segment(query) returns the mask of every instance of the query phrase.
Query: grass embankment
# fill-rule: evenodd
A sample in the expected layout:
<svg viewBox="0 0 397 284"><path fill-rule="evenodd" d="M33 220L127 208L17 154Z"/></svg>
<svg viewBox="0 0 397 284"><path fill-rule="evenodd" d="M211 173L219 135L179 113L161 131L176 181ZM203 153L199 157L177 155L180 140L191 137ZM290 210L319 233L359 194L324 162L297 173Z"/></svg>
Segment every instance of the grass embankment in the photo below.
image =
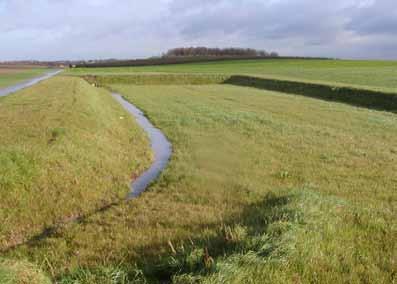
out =
<svg viewBox="0 0 397 284"><path fill-rule="evenodd" d="M125 198L129 189L130 175L139 173L150 164L151 154L146 136L129 115L103 90L93 88L81 78L57 77L14 94L0 99L0 131L1 135L0 156L0 250L4 251L15 245L49 233L53 225L93 212L111 203Z"/></svg>
<svg viewBox="0 0 397 284"><path fill-rule="evenodd" d="M397 92L397 61L363 61L341 60L311 60L297 59L293 60L277 59L272 60L251 60L185 64L161 66L133 67L107 68L82 68L70 69L68 73L78 75L87 75L91 74L98 75L121 75L137 73L141 72L146 73L203 73L234 75L250 75L267 78L288 80L310 82L342 86L352 86L390 92Z"/></svg>
<svg viewBox="0 0 397 284"><path fill-rule="evenodd" d="M0 67L0 88L4 88L20 82L26 80L39 76L49 71L51 69L43 68L34 68L30 69L28 68L24 68Z"/></svg>
<svg viewBox="0 0 397 284"><path fill-rule="evenodd" d="M226 84L240 86L246 86L255 88L292 94L346 103L351 105L386 111L397 112L397 93L384 92L347 86L343 87L297 81L290 81L278 79L268 79L252 76L210 74L132 74L128 75L84 76L87 81L94 83L100 86L105 86L111 84L157 85L181 85Z"/></svg>
<svg viewBox="0 0 397 284"><path fill-rule="evenodd" d="M141 74L137 74L121 75L110 75L102 76L88 75L84 76L85 80L91 83L95 84L99 86L106 86L114 84L121 84L144 85L198 85L217 84L221 84L232 77L227 75L209 74Z"/></svg>
<svg viewBox="0 0 397 284"><path fill-rule="evenodd" d="M18 248L10 254L21 257L29 256L35 262L46 260L48 272L65 283L141 283L147 280L172 280L176 283L359 283L391 283L396 280L397 233L396 229L397 175L397 118L394 114L367 110L346 105L279 93L226 85L190 86L147 86L111 85L146 112L151 120L164 131L173 144L174 151L171 163L159 180L138 199L88 217L78 224L71 224L42 239Z"/></svg>
<svg viewBox="0 0 397 284"><path fill-rule="evenodd" d="M269 79L250 76L229 76L231 77L222 83L240 86L246 86L261 89L286 93L290 94L299 95L333 101L341 102L356 106L364 107L371 109L384 110L393 112L397 112L397 93L377 91L368 89L363 89L347 86L336 86L296 81L291 81L276 79Z"/></svg>

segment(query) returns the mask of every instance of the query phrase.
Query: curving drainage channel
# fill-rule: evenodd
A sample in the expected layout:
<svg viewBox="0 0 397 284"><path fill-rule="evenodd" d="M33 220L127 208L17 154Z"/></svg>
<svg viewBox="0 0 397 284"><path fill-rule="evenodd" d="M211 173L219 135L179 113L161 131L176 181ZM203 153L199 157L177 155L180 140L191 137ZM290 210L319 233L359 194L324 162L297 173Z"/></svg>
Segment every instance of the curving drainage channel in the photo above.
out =
<svg viewBox="0 0 397 284"><path fill-rule="evenodd" d="M151 143L151 147L154 153L155 159L151 167L130 184L130 192L125 200L133 199L137 197L156 179L167 165L170 159L172 151L172 146L163 133L152 124L144 115L142 111L127 101L120 95L116 93L112 93L112 95L136 120L138 124L148 135ZM47 74L0 90L0 97L9 95L20 90L31 86L56 75L63 70L58 70ZM50 232L55 231L57 228L80 219L82 217L76 217L66 221L62 221L55 225L46 229L41 233L35 236L28 241L34 240L46 235ZM1 253L9 251L25 243L23 241L4 251L0 251Z"/></svg>
<svg viewBox="0 0 397 284"><path fill-rule="evenodd" d="M123 107L127 111L135 118L138 124L148 135L151 143L151 147L154 153L154 161L150 168L141 175L134 181L131 184L131 191L127 198L128 199L133 199L140 195L161 173L167 165L171 156L172 150L171 143L167 140L166 136L147 119L141 110L123 98L120 94L112 93L112 95Z"/></svg>
<svg viewBox="0 0 397 284"><path fill-rule="evenodd" d="M131 189L127 199L132 199L137 197L157 178L167 165L171 156L172 150L171 144L162 132L157 128L144 116L143 112L123 98L120 94L112 93L112 96L121 104L123 108L131 114L148 135L151 143L151 147L155 156L154 161L150 168L141 175L134 181L131 184L130 189ZM0 89L0 97L6 96L23 89L34 85L42 81L50 78L62 72L62 70L56 70L35 78L19 83L15 85Z"/></svg>

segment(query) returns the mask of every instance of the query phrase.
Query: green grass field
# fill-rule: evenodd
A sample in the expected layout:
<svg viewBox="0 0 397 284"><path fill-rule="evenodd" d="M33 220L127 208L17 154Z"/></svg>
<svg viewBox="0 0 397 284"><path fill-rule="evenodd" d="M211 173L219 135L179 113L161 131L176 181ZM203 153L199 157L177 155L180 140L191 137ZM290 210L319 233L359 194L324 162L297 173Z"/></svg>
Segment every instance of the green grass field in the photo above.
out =
<svg viewBox="0 0 397 284"><path fill-rule="evenodd" d="M1 239L0 279L19 278L10 283L22 283L24 267L38 279L46 279L44 274L61 284L129 283L395 283L397 279L397 114L308 97L228 84L205 84L205 79L189 84L155 84L146 78L137 85L129 81L101 80L101 85L118 92L143 110L153 123L164 132L173 145L173 155L169 165L157 181L138 199L118 202L126 193L130 173L136 174L149 166L151 157L146 136L111 97L109 91L91 86L82 79L69 76L60 76L0 100L0 131L5 139L0 148L0 166L7 170L0 175L0 197ZM75 69L68 73L130 74L135 68L120 69ZM154 67L139 69L175 69L203 73L196 69L203 65L211 73L212 64ZM380 68L395 68L392 62L360 62L375 73ZM238 71L235 62L216 63L231 74ZM365 86L379 87L382 80L393 82L390 75L386 78L376 78ZM310 65L323 63L310 61L302 64L305 69ZM354 68L351 62L344 61L346 68ZM81 216L77 221L65 222L75 216Z"/></svg>
<svg viewBox="0 0 397 284"><path fill-rule="evenodd" d="M389 283L396 280L396 197L397 119L394 114L374 111L314 99L240 87L217 85L151 86L114 85L112 87L145 111L154 123L164 131L174 145L174 154L170 166L148 192L138 199L90 216L79 223L72 223L41 239L12 251L8 257L27 258L32 262L42 264L55 279L63 279L64 283L128 283L134 281L173 279L174 283L242 283L243 279L251 283L337 283L346 282ZM114 275L120 276L119 282L110 282Z"/></svg>
<svg viewBox="0 0 397 284"><path fill-rule="evenodd" d="M397 92L397 61L360 61L338 60L279 60L253 60L201 63L159 66L135 67L109 68L97 68L93 69L87 68L70 69L68 73L77 75L94 74L100 75L113 74L129 74L139 72L151 73L155 72L170 73L201 73L224 74L240 74L260 76L268 78L273 78L332 84L351 85L373 89Z"/></svg>
<svg viewBox="0 0 397 284"><path fill-rule="evenodd" d="M30 79L43 74L48 71L50 70L46 68L16 68L18 67L12 68L10 67L6 68L2 68L0 65L0 88L4 88L11 85L18 83L22 81Z"/></svg>

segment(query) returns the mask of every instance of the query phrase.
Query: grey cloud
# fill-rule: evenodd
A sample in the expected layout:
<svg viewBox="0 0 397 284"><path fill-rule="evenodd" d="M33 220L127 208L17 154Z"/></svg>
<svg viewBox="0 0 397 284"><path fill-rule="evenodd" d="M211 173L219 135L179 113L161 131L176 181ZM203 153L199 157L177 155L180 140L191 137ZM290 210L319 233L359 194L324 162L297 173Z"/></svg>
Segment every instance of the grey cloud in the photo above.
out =
<svg viewBox="0 0 397 284"><path fill-rule="evenodd" d="M255 0L225 1L218 1L214 6L204 5L199 5L195 0L190 10L186 8L188 1L175 0L173 6L179 7L178 3L183 2L185 7L182 14L178 14L178 26L182 26L181 33L188 38L196 36L204 36L215 32L234 33L238 33L242 36L250 35L251 36L271 38L282 38L298 36L305 36L309 38L323 37L324 33L331 34L341 29L341 23L342 17L337 14L338 10L334 8L335 2L332 5L311 0L303 1L292 0L288 1L267 2Z"/></svg>
<svg viewBox="0 0 397 284"><path fill-rule="evenodd" d="M359 8L354 9L351 14L351 18L347 28L361 35L383 35L381 34L397 36L397 2L394 0L379 0L369 5Z"/></svg>
<svg viewBox="0 0 397 284"><path fill-rule="evenodd" d="M283 54L341 57L397 58L397 3L393 0L336 0L332 1L304 0L130 0L34 0L0 0L0 60L33 58L44 59L104 58L109 57L128 58L154 55L176 46L196 45L253 47L279 51Z"/></svg>

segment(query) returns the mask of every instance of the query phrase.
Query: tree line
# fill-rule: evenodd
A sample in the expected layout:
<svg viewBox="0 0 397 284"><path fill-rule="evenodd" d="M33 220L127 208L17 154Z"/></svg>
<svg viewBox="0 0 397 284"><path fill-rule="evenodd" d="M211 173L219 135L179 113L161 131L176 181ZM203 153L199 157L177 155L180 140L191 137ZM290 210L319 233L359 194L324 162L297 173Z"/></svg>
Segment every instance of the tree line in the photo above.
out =
<svg viewBox="0 0 397 284"><path fill-rule="evenodd" d="M197 47L182 47L178 48L174 48L167 51L162 57L198 57L196 56L205 57L220 57L225 56L229 57L233 56L240 57L277 57L279 56L277 52L268 52L264 50L258 50L250 48L219 48Z"/></svg>

